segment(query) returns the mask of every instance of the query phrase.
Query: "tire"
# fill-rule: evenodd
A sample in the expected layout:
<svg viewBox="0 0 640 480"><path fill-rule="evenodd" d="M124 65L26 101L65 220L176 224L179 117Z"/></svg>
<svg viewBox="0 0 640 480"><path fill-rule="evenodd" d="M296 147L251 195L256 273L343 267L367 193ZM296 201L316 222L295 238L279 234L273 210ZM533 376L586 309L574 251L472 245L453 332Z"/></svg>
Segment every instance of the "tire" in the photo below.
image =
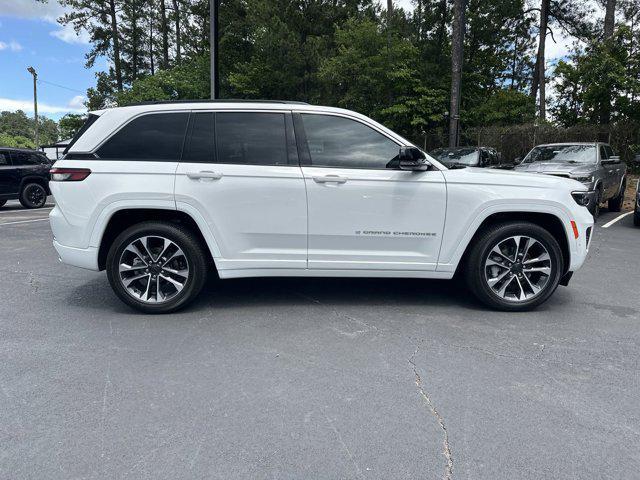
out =
<svg viewBox="0 0 640 480"><path fill-rule="evenodd" d="M7 202L7 200L0 200L0 208L4 206Z"/></svg>
<svg viewBox="0 0 640 480"><path fill-rule="evenodd" d="M113 242L108 253L106 263L107 276L113 290L124 303L142 312L159 314L173 312L184 307L196 298L205 283L208 270L207 253L195 235L190 231L178 225L166 222L149 221L137 224L123 231ZM131 269L121 271L121 265ZM136 276L142 276L137 280L131 280ZM166 252L165 257L161 256L161 251ZM182 284L180 290L174 285Z"/></svg>
<svg viewBox="0 0 640 480"><path fill-rule="evenodd" d="M594 204L589 210L592 215L594 219L594 221L597 220L600 214L600 205L602 202L602 191L599 187L596 200Z"/></svg>
<svg viewBox="0 0 640 480"><path fill-rule="evenodd" d="M564 271L564 262L562 252L557 240L545 229L535 224L527 222L509 222L491 226L479 233L468 255L465 265L465 276L466 282L472 292L484 304L492 308L505 311L523 311L530 310L541 304L551 296L557 287ZM517 259L508 267L497 263L507 263L506 258ZM517 252L524 252L525 256L518 261ZM500 250L502 257L494 253L494 247ZM528 248L524 242L523 237L528 237ZM503 295L497 291L505 289ZM548 260L544 257L547 252Z"/></svg>
<svg viewBox="0 0 640 480"><path fill-rule="evenodd" d="M28 183L23 186L20 195L19 200L23 207L30 209L41 208L46 204L47 194L45 187L38 183Z"/></svg>
<svg viewBox="0 0 640 480"><path fill-rule="evenodd" d="M620 212L622 209L626 187L626 179L624 179L621 185L620 191L616 197L609 199L608 203L608 207L609 211L616 212Z"/></svg>

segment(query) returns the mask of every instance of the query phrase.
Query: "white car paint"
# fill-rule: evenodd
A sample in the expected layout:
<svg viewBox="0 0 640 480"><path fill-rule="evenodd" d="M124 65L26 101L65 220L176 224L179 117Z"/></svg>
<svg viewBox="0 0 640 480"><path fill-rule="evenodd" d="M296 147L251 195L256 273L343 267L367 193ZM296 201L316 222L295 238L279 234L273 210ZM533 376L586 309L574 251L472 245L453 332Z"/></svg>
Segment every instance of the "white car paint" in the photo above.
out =
<svg viewBox="0 0 640 480"><path fill-rule="evenodd" d="M431 158L432 169L424 172L287 166L263 166L165 162L131 162L94 159L57 161L56 167L82 167L91 169L91 175L81 182L51 182L51 189L57 203L50 216L55 246L63 263L98 270L98 253L104 232L112 215L121 209L144 208L178 210L191 216L205 238L221 278L260 276L354 276L451 278L475 232L488 216L502 212L533 212L554 214L564 225L570 249L570 272L579 269L587 254L586 230L594 224L586 208L578 206L570 194L586 187L575 181L550 176L471 168L450 170ZM152 111L285 111L334 114L355 119L381 132L401 146L411 146L410 142L367 117L346 110L298 104L231 103L185 103L133 106L96 112L101 116L70 149L70 153L94 151L111 134L136 116ZM331 174L342 178L344 183L316 181ZM575 239L571 221L576 223L580 235Z"/></svg>

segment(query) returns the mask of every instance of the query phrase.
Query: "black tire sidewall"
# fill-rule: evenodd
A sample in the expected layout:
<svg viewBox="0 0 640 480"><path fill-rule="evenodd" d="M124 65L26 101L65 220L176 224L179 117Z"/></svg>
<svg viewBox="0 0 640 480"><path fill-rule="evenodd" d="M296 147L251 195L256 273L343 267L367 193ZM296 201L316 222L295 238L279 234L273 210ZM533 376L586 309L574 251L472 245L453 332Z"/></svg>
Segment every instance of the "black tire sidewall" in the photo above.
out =
<svg viewBox="0 0 640 480"><path fill-rule="evenodd" d="M197 296L205 282L207 274L206 254L197 238L189 231L173 224L157 222L144 222L126 229L114 240L108 253L106 263L107 276L112 288L118 297L125 303L137 310L146 313L168 313L173 312L187 305ZM152 236L154 235L163 236L177 244L183 251L187 259L191 273L184 288L176 297L169 301L161 304L144 303L131 296L120 281L118 268L121 255L124 249L134 240L142 236Z"/></svg>
<svg viewBox="0 0 640 480"><path fill-rule="evenodd" d="M24 185L20 194L20 202L23 207L31 209L42 208L46 204L47 194L45 187L38 183L29 183ZM37 188L43 190L43 200L41 204L35 204L30 201L27 196L28 191L32 188Z"/></svg>
<svg viewBox="0 0 640 480"><path fill-rule="evenodd" d="M622 183L620 191L617 196L613 198L608 201L608 207L610 211L617 212L621 211L624 201L624 197L626 189L626 180Z"/></svg>
<svg viewBox="0 0 640 480"><path fill-rule="evenodd" d="M553 236L545 229L535 224L526 222L517 222L498 225L483 232L471 252L467 268L467 282L472 291L482 302L491 307L507 311L524 311L529 310L543 303L553 294L559 283L564 270L563 256L560 246ZM484 277L485 273L484 262L490 250L502 240L516 235L526 235L540 242L550 254L552 267L552 276L546 284L542 293L529 300L521 302L510 302L499 297L492 292Z"/></svg>

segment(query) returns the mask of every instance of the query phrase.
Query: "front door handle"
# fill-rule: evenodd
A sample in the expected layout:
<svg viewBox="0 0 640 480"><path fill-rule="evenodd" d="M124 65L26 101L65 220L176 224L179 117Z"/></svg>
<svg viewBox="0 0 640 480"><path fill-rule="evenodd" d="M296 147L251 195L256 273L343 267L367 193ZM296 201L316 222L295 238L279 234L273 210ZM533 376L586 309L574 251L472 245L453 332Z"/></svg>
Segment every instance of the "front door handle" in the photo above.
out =
<svg viewBox="0 0 640 480"><path fill-rule="evenodd" d="M347 182L347 178L336 175L326 175L324 176L312 176L313 180L317 183L335 183L342 184Z"/></svg>
<svg viewBox="0 0 640 480"><path fill-rule="evenodd" d="M199 172L187 172L186 174L188 178L194 180L204 179L217 180L219 179L224 175L221 173L210 171L201 171Z"/></svg>

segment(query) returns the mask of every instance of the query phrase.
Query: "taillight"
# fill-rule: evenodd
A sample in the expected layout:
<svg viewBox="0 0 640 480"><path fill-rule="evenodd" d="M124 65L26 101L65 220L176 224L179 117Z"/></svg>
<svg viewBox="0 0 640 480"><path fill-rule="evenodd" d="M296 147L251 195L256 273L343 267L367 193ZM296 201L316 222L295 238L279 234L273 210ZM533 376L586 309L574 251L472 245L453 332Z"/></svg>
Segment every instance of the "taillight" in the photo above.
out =
<svg viewBox="0 0 640 480"><path fill-rule="evenodd" d="M91 173L91 169L79 168L50 168L51 181L81 181L88 177Z"/></svg>

